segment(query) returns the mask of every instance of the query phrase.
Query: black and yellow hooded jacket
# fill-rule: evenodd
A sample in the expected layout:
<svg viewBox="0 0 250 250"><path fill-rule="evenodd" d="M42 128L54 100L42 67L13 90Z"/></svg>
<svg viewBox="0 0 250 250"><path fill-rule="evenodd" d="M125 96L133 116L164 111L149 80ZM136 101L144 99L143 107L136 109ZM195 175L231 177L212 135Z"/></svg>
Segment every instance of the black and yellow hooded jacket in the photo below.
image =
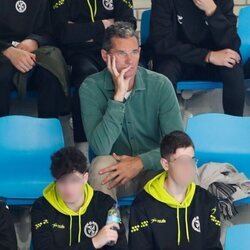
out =
<svg viewBox="0 0 250 250"><path fill-rule="evenodd" d="M1 200L0 203L0 249L3 250L17 250L17 242L16 235L12 218L8 208Z"/></svg>
<svg viewBox="0 0 250 250"><path fill-rule="evenodd" d="M220 242L220 226L219 213L216 198L212 196L209 192L192 183L188 187L185 200L181 203L177 202L174 198L167 193L164 188L164 182L167 176L167 172L163 172L151 180L145 185L144 189L137 197L132 205L130 215L129 238L129 249L134 250L140 249L147 250L204 250L208 249L213 250L222 250Z"/></svg>
<svg viewBox="0 0 250 250"><path fill-rule="evenodd" d="M133 14L133 5L132 0L51 0L51 4L52 22L56 38L64 52L79 50L87 53L91 50L100 50L101 48L105 30L102 20L105 19L113 19L116 21L121 21L132 22L136 29L136 20Z"/></svg>
<svg viewBox="0 0 250 250"><path fill-rule="evenodd" d="M68 208L57 192L56 189L55 183L51 183L44 191L43 196L34 203L31 214L32 224L32 239L34 250L90 250L94 249L91 238L95 236L102 228L106 224L107 212L113 205L115 201L107 195L97 191L94 191L90 185L86 184L84 187L85 201L79 212L75 212ZM127 244L123 226L121 223L120 227L119 236L117 244L112 247L105 246L101 249L127 250Z"/></svg>

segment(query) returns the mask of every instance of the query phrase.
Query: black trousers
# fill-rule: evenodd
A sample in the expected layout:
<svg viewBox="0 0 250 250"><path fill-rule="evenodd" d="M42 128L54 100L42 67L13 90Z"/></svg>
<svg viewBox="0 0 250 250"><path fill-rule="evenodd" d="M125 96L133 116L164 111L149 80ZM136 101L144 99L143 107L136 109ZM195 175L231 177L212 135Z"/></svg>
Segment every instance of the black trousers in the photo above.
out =
<svg viewBox="0 0 250 250"><path fill-rule="evenodd" d="M209 81L223 81L223 106L225 114L240 116L242 116L244 111L245 94L244 77L243 66L240 64L235 65L233 68L222 67L209 64L203 67L194 65L184 64L180 62L180 61L173 57L162 57L154 60L154 70L167 76L175 87L178 81L198 80Z"/></svg>
<svg viewBox="0 0 250 250"><path fill-rule="evenodd" d="M73 131L74 141L77 143L88 141L87 140L83 125L81 115L80 101L79 94L79 89L85 78L104 69L106 66L101 56L100 50L98 51L91 51L88 53L84 52L73 53L69 56L67 56L67 63L72 66L71 85L75 87L72 99L71 108L72 112L73 126Z"/></svg>
<svg viewBox="0 0 250 250"><path fill-rule="evenodd" d="M59 82L55 76L45 69L39 66L35 66L28 74L28 86L35 84L38 91L38 98L37 102L38 110L38 116L42 118L56 118L63 110L63 106L65 101L65 97L61 86ZM10 94L14 87L13 84L13 77L17 70L6 57L1 56L0 59L0 116L4 116L9 115L10 107Z"/></svg>

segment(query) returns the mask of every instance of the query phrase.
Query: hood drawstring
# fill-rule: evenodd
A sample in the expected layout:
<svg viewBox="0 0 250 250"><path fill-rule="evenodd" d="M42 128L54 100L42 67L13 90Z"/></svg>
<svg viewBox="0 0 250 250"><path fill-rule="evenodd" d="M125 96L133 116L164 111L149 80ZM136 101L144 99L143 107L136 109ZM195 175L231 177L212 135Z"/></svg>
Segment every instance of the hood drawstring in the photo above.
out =
<svg viewBox="0 0 250 250"><path fill-rule="evenodd" d="M70 214L70 237L69 246L73 245L72 244L72 217Z"/></svg>
<svg viewBox="0 0 250 250"><path fill-rule="evenodd" d="M179 211L179 207L177 207L177 229L178 227L177 231L178 235L177 237L178 247L180 244L180 237L181 239L180 232L180 222Z"/></svg>
<svg viewBox="0 0 250 250"><path fill-rule="evenodd" d="M90 0L87 0L87 1L89 8L92 22L94 23L95 22L95 18L97 11L97 0L94 0L94 10L93 12L93 8L90 2Z"/></svg>
<svg viewBox="0 0 250 250"><path fill-rule="evenodd" d="M180 207L178 205L177 207L177 232L178 230L177 234L178 234L177 239L178 247L180 244L181 237L180 222L180 210L179 212ZM186 233L187 241L190 242L189 230L188 223L188 208L186 205L185 210L185 223Z"/></svg>
<svg viewBox="0 0 250 250"><path fill-rule="evenodd" d="M79 212L79 219L78 220L79 224L78 237L78 243L80 243L81 239L81 216Z"/></svg>
<svg viewBox="0 0 250 250"><path fill-rule="evenodd" d="M189 231L188 222L188 208L186 205L185 212L185 220L186 232L186 236L189 243L190 241Z"/></svg>
<svg viewBox="0 0 250 250"><path fill-rule="evenodd" d="M81 230L82 232L81 227L81 215L79 212L78 219L78 224L79 228L78 233L78 243L82 242L81 241ZM72 217L70 214L70 239L69 246L73 245L72 244Z"/></svg>

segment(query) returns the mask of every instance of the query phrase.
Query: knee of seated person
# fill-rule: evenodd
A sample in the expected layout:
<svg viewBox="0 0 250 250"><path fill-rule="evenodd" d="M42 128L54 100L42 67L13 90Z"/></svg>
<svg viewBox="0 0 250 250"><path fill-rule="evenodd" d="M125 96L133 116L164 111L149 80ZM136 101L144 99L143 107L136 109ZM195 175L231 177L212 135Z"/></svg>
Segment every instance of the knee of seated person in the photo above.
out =
<svg viewBox="0 0 250 250"><path fill-rule="evenodd" d="M1 57L0 62L0 69L1 75L0 73L1 85L6 77L7 78L8 78L16 72L14 71L17 71L10 61L7 58Z"/></svg>
<svg viewBox="0 0 250 250"><path fill-rule="evenodd" d="M243 72L243 67L242 63L236 63L232 68L226 67L221 67L221 69L226 70L230 72L241 71Z"/></svg>
<svg viewBox="0 0 250 250"><path fill-rule="evenodd" d="M92 162L89 171L90 175L97 175L100 170L113 164L116 164L117 162L113 156L109 155L106 155L102 156L97 156Z"/></svg>
<svg viewBox="0 0 250 250"><path fill-rule="evenodd" d="M44 85L51 87L49 88L55 87L59 87L60 85L60 83L57 77L51 72L45 68L38 66L36 70L37 70L36 73L40 76L36 78L38 80L38 84L41 82L43 83L41 83L44 87ZM40 81L42 80L40 79L46 79L43 81ZM41 78L40 77L41 75Z"/></svg>

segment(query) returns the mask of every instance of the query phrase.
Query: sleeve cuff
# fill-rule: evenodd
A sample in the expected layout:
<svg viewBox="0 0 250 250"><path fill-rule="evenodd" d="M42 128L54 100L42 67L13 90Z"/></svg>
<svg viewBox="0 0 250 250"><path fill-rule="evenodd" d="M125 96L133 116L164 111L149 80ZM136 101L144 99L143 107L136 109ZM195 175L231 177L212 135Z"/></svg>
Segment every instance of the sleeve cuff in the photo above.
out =
<svg viewBox="0 0 250 250"><path fill-rule="evenodd" d="M216 9L213 14L209 16L205 16L205 19L208 23L209 25L209 22L221 15L221 12L218 6L217 5Z"/></svg>
<svg viewBox="0 0 250 250"><path fill-rule="evenodd" d="M92 239L93 238L88 238L87 240L83 240L85 241L79 244L81 245L79 249L83 249L94 250L96 249L93 244Z"/></svg>
<svg viewBox="0 0 250 250"><path fill-rule="evenodd" d="M143 166L144 170L161 170L162 168L161 164L160 163L160 153L158 148L157 150L156 150L141 154L139 156L141 159L143 163Z"/></svg>
<svg viewBox="0 0 250 250"><path fill-rule="evenodd" d="M12 46L12 44L3 42L0 42L0 51L1 53L5 50Z"/></svg>
<svg viewBox="0 0 250 250"><path fill-rule="evenodd" d="M108 102L108 108L115 111L119 111L123 113L124 115L125 111L125 103L120 102L110 99ZM124 116L123 114L122 118Z"/></svg>
<svg viewBox="0 0 250 250"><path fill-rule="evenodd" d="M42 36L34 34L30 34L30 35L26 37L26 39L30 39L34 40L38 43L38 47L48 45L53 45L52 37L51 39L50 36Z"/></svg>

